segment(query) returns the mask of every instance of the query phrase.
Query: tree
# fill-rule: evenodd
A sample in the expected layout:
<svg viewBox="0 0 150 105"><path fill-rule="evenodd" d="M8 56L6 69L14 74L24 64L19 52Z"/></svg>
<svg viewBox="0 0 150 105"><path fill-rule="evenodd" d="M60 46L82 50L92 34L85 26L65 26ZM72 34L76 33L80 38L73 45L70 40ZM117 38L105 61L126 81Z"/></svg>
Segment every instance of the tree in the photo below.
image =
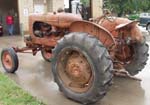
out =
<svg viewBox="0 0 150 105"><path fill-rule="evenodd" d="M87 6L89 5L90 0L81 0L82 3Z"/></svg>
<svg viewBox="0 0 150 105"><path fill-rule="evenodd" d="M118 16L122 16L126 14L131 14L137 12L135 13L144 12L142 11L147 12L149 10L150 4L150 0L104 0L104 7L109 9L113 9L113 13L114 12L118 14Z"/></svg>

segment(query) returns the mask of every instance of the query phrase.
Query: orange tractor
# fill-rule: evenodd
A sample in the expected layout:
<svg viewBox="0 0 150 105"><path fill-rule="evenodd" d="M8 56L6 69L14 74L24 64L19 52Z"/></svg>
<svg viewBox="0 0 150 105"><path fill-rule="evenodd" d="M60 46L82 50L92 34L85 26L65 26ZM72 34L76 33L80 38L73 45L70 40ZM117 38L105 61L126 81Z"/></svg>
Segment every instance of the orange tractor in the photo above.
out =
<svg viewBox="0 0 150 105"><path fill-rule="evenodd" d="M17 70L18 66L18 58L16 53L21 53L29 51L35 56L40 50L42 55L45 60L51 62L52 68L51 68L54 76L54 80L58 85L60 91L64 93L65 96L80 103L85 104L95 103L105 95L109 86L110 86L112 81L113 75L118 73L127 74L132 76L136 74L144 68L148 59L148 52L149 48L137 25L137 21L131 21L127 19L123 18L119 18L108 16L108 14L104 14L104 15L95 19L91 19L91 21L87 21L83 20L80 16L69 13L50 13L46 14L36 14L30 15L29 20L29 29L30 35L23 37L27 47L21 48L15 47L4 49L1 54L1 58L4 69L9 73L13 73Z"/></svg>

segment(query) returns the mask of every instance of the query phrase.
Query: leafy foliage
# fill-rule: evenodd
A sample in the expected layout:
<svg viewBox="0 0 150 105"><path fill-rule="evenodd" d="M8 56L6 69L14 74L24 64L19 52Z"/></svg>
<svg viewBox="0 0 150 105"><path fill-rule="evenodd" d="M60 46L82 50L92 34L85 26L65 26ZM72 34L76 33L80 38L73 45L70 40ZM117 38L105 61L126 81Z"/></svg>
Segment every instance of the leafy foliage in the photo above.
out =
<svg viewBox="0 0 150 105"><path fill-rule="evenodd" d="M82 3L87 6L89 5L90 0L81 0Z"/></svg>
<svg viewBox="0 0 150 105"><path fill-rule="evenodd" d="M120 16L127 14L137 13L142 12L146 12L150 11L150 0L104 0L104 7L109 9L112 10L113 8L113 12L117 13L119 17Z"/></svg>

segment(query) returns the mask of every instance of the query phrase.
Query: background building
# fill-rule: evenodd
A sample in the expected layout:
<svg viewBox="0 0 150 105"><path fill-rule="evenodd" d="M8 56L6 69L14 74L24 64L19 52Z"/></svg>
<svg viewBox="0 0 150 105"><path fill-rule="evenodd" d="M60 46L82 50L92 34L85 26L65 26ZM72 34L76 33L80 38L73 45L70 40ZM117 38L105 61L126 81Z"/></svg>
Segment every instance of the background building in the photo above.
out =
<svg viewBox="0 0 150 105"><path fill-rule="evenodd" d="M66 1L70 2L68 1L70 0L0 0L0 21L3 25L4 29L4 33L6 33L6 26L5 17L6 17L8 13L10 13L14 16L15 24L15 34L19 34L28 33L28 16L32 13L43 13L57 11L58 8L64 8L66 4ZM91 7L92 17L96 17L101 15L102 13L102 0L91 0Z"/></svg>

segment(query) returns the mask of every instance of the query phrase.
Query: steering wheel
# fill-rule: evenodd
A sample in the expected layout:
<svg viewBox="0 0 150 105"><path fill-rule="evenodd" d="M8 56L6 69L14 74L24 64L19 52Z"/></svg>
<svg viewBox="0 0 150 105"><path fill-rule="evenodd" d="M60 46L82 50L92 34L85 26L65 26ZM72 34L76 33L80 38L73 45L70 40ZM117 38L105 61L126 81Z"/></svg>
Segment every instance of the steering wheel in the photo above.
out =
<svg viewBox="0 0 150 105"><path fill-rule="evenodd" d="M105 13L101 16L95 19L90 19L90 21L92 21L98 24L102 23L105 19L106 19L111 22L113 22L116 18L112 16L111 12L107 9L102 12Z"/></svg>

